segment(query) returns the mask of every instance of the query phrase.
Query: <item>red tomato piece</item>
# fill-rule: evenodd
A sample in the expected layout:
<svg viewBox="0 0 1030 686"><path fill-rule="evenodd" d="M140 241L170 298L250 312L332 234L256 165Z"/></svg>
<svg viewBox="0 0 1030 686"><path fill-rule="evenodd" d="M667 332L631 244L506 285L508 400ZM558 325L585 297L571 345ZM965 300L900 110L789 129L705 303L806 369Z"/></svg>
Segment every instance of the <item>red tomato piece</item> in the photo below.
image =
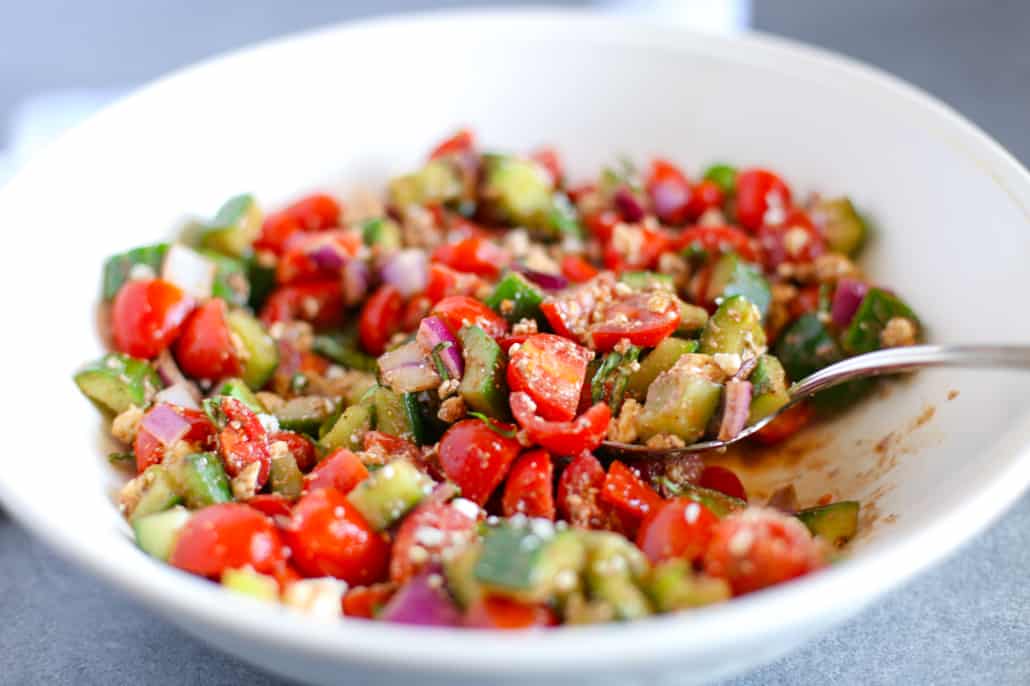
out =
<svg viewBox="0 0 1030 686"><path fill-rule="evenodd" d="M308 472L314 467L317 461L316 449L313 442L306 436L293 431L282 430L269 434L269 444L279 441L286 443L299 468L303 472Z"/></svg>
<svg viewBox="0 0 1030 686"><path fill-rule="evenodd" d="M653 564L672 558L682 558L692 561L699 559L704 553L712 536L712 530L719 520L712 512L699 503L687 498L678 498L662 503L644 520L637 534L636 543Z"/></svg>
<svg viewBox="0 0 1030 686"><path fill-rule="evenodd" d="M555 508L553 492L553 465L549 454L544 450L533 450L522 455L513 463L506 482L502 499L502 511L505 517L511 517L519 513L531 517L538 517L555 520Z"/></svg>
<svg viewBox="0 0 1030 686"><path fill-rule="evenodd" d="M800 289L796 297L791 300L788 306L788 311L791 319L796 319L808 313L812 313L817 311L819 307L820 293L820 286L817 284L813 284Z"/></svg>
<svg viewBox="0 0 1030 686"><path fill-rule="evenodd" d="M464 497L482 506L505 477L511 464L522 448L516 439L503 436L480 419L466 419L451 426L441 438L439 449L440 462L447 476L458 485Z"/></svg>
<svg viewBox="0 0 1030 686"><path fill-rule="evenodd" d="M282 541L276 528L269 518L247 505L236 503L226 503L209 506L195 512L180 531L169 560L170 565L207 578L218 579L225 570L249 566L259 573L272 573L285 564Z"/></svg>
<svg viewBox="0 0 1030 686"><path fill-rule="evenodd" d="M724 195L721 187L713 181L703 180L692 187L690 199L686 211L689 218L694 221L710 209L717 209L721 207L724 199Z"/></svg>
<svg viewBox="0 0 1030 686"><path fill-rule="evenodd" d="M439 563L444 550L461 548L476 536L477 521L449 503L429 501L422 504L404 519L395 536L390 564L390 580L399 583L404 583L428 565Z"/></svg>
<svg viewBox="0 0 1030 686"><path fill-rule="evenodd" d="M257 494L245 501L246 505L260 512L269 517L274 517L278 516L289 517L292 511L292 501L277 493L268 493L266 494Z"/></svg>
<svg viewBox="0 0 1030 686"><path fill-rule="evenodd" d="M702 250L713 255L728 252L734 252L747 261L756 262L759 257L755 240L742 231L732 226L698 226L688 228L681 233L677 239L676 249L680 250L690 247Z"/></svg>
<svg viewBox="0 0 1030 686"><path fill-rule="evenodd" d="M647 270L655 267L661 255L668 250L673 241L669 235L664 231L647 226L636 226L629 229L640 233L636 240L627 241L627 246L623 246L622 242L611 240L605 244L603 252L603 262L607 268L618 273L627 270ZM632 244L632 248L627 247Z"/></svg>
<svg viewBox="0 0 1030 686"><path fill-rule="evenodd" d="M288 241L283 254L276 264L276 280L281 285L338 278L346 261L353 258L362 246L362 239L356 230L338 230L337 231L316 233L300 232L296 234Z"/></svg>
<svg viewBox="0 0 1030 686"><path fill-rule="evenodd" d="M591 327L590 332L594 348L599 351L607 351L613 348L624 338L634 345L644 347L653 347L673 333L680 324L680 310L678 302L671 294L662 291L628 294L608 305L601 321Z"/></svg>
<svg viewBox="0 0 1030 686"><path fill-rule="evenodd" d="M529 336L518 348L511 352L507 372L507 379L510 390L514 392L527 392L536 404L538 414L545 419L561 421L575 418L581 388L584 382L587 366L593 355L591 351L565 338L552 334L535 334Z"/></svg>
<svg viewBox="0 0 1030 686"><path fill-rule="evenodd" d="M561 187L564 179L564 170L562 162L556 150L551 147L543 147L536 150L530 154L530 159L541 165L548 173L555 188Z"/></svg>
<svg viewBox="0 0 1030 686"><path fill-rule="evenodd" d="M815 410L809 403L801 402L783 412L755 434L755 439L762 444L769 445L781 442L794 435L808 424L815 415Z"/></svg>
<svg viewBox="0 0 1030 686"><path fill-rule="evenodd" d="M550 296L541 304L541 310L554 332L560 335L583 343L587 342L590 324L596 308L616 297L615 290L616 281L611 273L602 272L595 278L574 288L567 289L559 295Z"/></svg>
<svg viewBox="0 0 1030 686"><path fill-rule="evenodd" d="M606 474L599 460L588 452L584 452L573 459L566 467L560 477L557 490L557 507L559 515L575 527L594 529L604 528L608 520L606 507L598 500L606 478Z"/></svg>
<svg viewBox="0 0 1030 686"><path fill-rule="evenodd" d="M613 461L610 466L601 493L601 499L627 514L638 519L642 519L662 505L663 499L653 488L642 480L638 474L621 462Z"/></svg>
<svg viewBox="0 0 1030 686"><path fill-rule="evenodd" d="M480 327L492 338L499 338L507 332L508 324L506 320L481 302L469 296L452 296L443 299L434 306L431 314L440 317L451 331L456 334L465 325L476 325Z"/></svg>
<svg viewBox="0 0 1030 686"><path fill-rule="evenodd" d="M826 252L826 244L824 238L804 211L799 209L795 209L789 212L783 222L774 226L764 225L759 228L757 236L762 247L766 269L775 270L782 262L807 263Z"/></svg>
<svg viewBox="0 0 1030 686"><path fill-rule="evenodd" d="M768 170L756 168L740 171L736 178L736 209L738 220L745 229L756 231L765 221L767 212L770 206L786 211L791 205L791 191L784 181L776 174Z"/></svg>
<svg viewBox="0 0 1030 686"><path fill-rule="evenodd" d="M191 425L181 440L202 451L214 448L215 426L203 411L167 404ZM145 428L141 426L137 432L133 447L136 458L137 472L141 473L151 466L162 462L165 452L165 446ZM156 405L147 412L154 411Z"/></svg>
<svg viewBox="0 0 1030 686"><path fill-rule="evenodd" d="M771 509L754 507L728 516L713 527L711 541L704 556L704 568L707 574L728 580L735 596L748 593L804 575L825 565L824 550L799 520Z"/></svg>
<svg viewBox="0 0 1030 686"><path fill-rule="evenodd" d="M572 254L568 254L563 257L560 266L562 274L570 281L574 283L584 283L595 277L600 271L581 256Z"/></svg>
<svg viewBox="0 0 1030 686"><path fill-rule="evenodd" d="M302 574L310 577L333 576L353 585L366 585L385 579L389 562L390 546L385 536L373 530L364 518L342 493L333 488L322 488L304 495L295 506L289 525L284 528L284 536L292 554L292 560Z"/></svg>
<svg viewBox="0 0 1030 686"><path fill-rule="evenodd" d="M389 284L383 284L368 299L362 309L359 320L359 336L363 347L368 354L377 356L382 354L388 341L399 328L399 319L403 305L403 298L400 292L393 286Z"/></svg>
<svg viewBox="0 0 1030 686"><path fill-rule="evenodd" d="M194 378L215 381L228 376L235 376L241 374L241 365L225 318L226 306L224 300L213 298L193 311L186 320L181 334L175 344L175 357L178 365L184 373Z"/></svg>
<svg viewBox="0 0 1030 686"><path fill-rule="evenodd" d="M401 317L400 331L410 332L417 330L420 323L430 312L434 303L433 301L423 294L418 294L413 296L405 305Z"/></svg>
<svg viewBox="0 0 1030 686"><path fill-rule="evenodd" d="M358 457L352 452L344 448L338 448L331 453L318 463L310 473L306 475L304 482L304 492L310 492L323 488L334 488L345 495L368 477L369 473L367 469Z"/></svg>
<svg viewBox="0 0 1030 686"><path fill-rule="evenodd" d="M344 307L341 282L337 279L297 284L277 288L269 297L261 311L261 320L267 326L280 322L299 320L307 321L319 329L331 328L342 323Z"/></svg>
<svg viewBox="0 0 1030 686"><path fill-rule="evenodd" d="M290 238L296 233L304 231L322 231L333 228L339 225L342 208L337 199L325 194L314 194L301 199L276 213L269 214L263 224L261 234L255 242L255 248L281 254Z"/></svg>
<svg viewBox="0 0 1030 686"><path fill-rule="evenodd" d="M397 584L387 582L364 586L360 586L349 589L342 599L342 611L347 616L368 619L374 619L379 612L389 601L397 590Z"/></svg>
<svg viewBox="0 0 1030 686"><path fill-rule="evenodd" d="M491 279L496 277L507 267L511 260L510 254L487 238L476 236L466 238L454 243L447 243L435 248L431 258L433 262L440 263L459 271L480 275Z"/></svg>
<svg viewBox="0 0 1030 686"><path fill-rule="evenodd" d="M436 159L442 157L471 151L475 146L475 137L473 132L468 129L459 129L454 135L438 144L430 153L429 159Z"/></svg>
<svg viewBox="0 0 1030 686"><path fill-rule="evenodd" d="M504 630L522 630L556 625L559 621L553 610L542 604L529 604L501 596L487 595L475 601L466 612L465 625L481 628Z"/></svg>
<svg viewBox="0 0 1030 686"><path fill-rule="evenodd" d="M374 430L365 432L363 439L363 450L381 456L384 463L396 459L404 458L417 462L420 456L420 450L415 444L400 437Z"/></svg>
<svg viewBox="0 0 1030 686"><path fill-rule="evenodd" d="M548 421L536 415L536 405L530 396L522 391L510 394L510 403L513 415L526 434L530 442L540 446L558 455L574 455L597 448L604 439L611 417L611 411L606 403L597 403L580 416L570 421Z"/></svg>
<svg viewBox="0 0 1030 686"><path fill-rule="evenodd" d="M131 280L124 284L115 296L111 313L112 330L115 346L120 351L134 357L148 359L156 356L176 339L184 322L194 306L194 300L174 284L161 279Z"/></svg>
<svg viewBox="0 0 1030 686"><path fill-rule="evenodd" d="M462 295L472 295L480 288L483 283L482 279L476 275L460 272L442 264L431 263L429 269L429 277L424 295L434 304L449 296Z"/></svg>
<svg viewBox="0 0 1030 686"><path fill-rule="evenodd" d="M609 242L614 231L615 226L622 221L620 214L617 211L608 209L593 213L586 216L584 220L586 227L591 234L604 244Z"/></svg>
<svg viewBox="0 0 1030 686"><path fill-rule="evenodd" d="M746 491L739 477L731 469L716 465L709 465L704 468L698 481L698 486L718 491L730 496L746 501L747 497Z"/></svg>
<svg viewBox="0 0 1030 686"><path fill-rule="evenodd" d="M267 482L271 461L267 432L254 412L236 398L224 397L221 403L221 409L226 418L226 423L219 434L220 451L227 473L233 478L251 464L257 462L260 466L256 482L258 490Z"/></svg>
<svg viewBox="0 0 1030 686"><path fill-rule="evenodd" d="M667 160L658 158L653 161L645 184L645 188L649 197L656 216L665 224L678 225L685 223L690 216L689 210L693 196L689 182L680 169Z"/></svg>

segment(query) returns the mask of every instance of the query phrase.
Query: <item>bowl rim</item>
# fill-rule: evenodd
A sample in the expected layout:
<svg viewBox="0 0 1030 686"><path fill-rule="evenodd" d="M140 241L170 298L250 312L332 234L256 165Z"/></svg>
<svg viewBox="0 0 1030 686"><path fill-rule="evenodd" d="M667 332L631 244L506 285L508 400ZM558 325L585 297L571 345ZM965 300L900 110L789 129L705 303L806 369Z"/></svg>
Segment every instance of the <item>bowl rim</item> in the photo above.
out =
<svg viewBox="0 0 1030 686"><path fill-rule="evenodd" d="M183 626L200 623L246 640L329 661L397 669L428 668L438 672L537 673L575 668L650 666L696 654L714 653L756 639L801 629L852 612L951 553L1007 510L1030 483L1030 415L1025 415L991 449L1007 458L1006 466L961 500L944 516L924 528L871 545L866 553L825 571L720 605L623 624L574 627L520 634L454 629L429 629L354 620L327 627L280 608L222 592L219 587L137 555L107 555L53 523L44 504L19 492L17 485L0 473L0 499L10 515L58 552ZM188 81L200 73L236 68L259 54L338 40L359 32L411 30L470 30L509 34L516 28L557 30L576 22L570 40L676 50L784 71L821 83L845 83L881 100L877 103L919 120L977 164L1030 219L1030 174L991 137L935 97L878 69L819 48L754 32L723 36L655 24L648 20L575 9L499 9L404 14L337 24L261 42L198 62L142 87L69 131L23 168L0 191L0 211L22 191L43 182L49 165L59 163L63 150L90 136L95 127L132 109L136 102L156 97L168 86ZM515 647L520 660L504 659Z"/></svg>

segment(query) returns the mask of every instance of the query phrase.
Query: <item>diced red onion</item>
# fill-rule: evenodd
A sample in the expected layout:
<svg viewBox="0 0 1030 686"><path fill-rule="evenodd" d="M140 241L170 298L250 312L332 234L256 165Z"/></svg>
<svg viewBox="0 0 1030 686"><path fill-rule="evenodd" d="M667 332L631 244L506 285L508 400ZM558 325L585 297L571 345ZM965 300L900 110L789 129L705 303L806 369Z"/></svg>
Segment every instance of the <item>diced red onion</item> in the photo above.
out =
<svg viewBox="0 0 1030 686"><path fill-rule="evenodd" d="M155 396L155 401L174 405L191 409L200 409L200 406L194 397L190 388L185 383L178 383L167 387L158 392Z"/></svg>
<svg viewBox="0 0 1030 686"><path fill-rule="evenodd" d="M342 275L342 286L344 301L347 306L352 306L361 302L367 294L371 278L369 266L363 259L353 258L344 264Z"/></svg>
<svg viewBox="0 0 1030 686"><path fill-rule="evenodd" d="M141 428L145 429L164 445L169 446L180 440L190 430L190 423L174 410L171 405L161 403L156 405L145 414L141 422Z"/></svg>
<svg viewBox="0 0 1030 686"><path fill-rule="evenodd" d="M416 337L416 341L421 348L424 354L429 354L439 345L443 343L451 344L441 349L439 353L440 358L452 379L461 379L464 371L464 364L460 344L440 318L433 316L422 319Z"/></svg>
<svg viewBox="0 0 1030 686"><path fill-rule="evenodd" d="M399 347L385 353L379 357L378 364L384 383L394 390L401 393L416 392L433 388L439 386L441 380L431 362L426 356L421 347L415 341Z"/></svg>
<svg viewBox="0 0 1030 686"><path fill-rule="evenodd" d="M405 297L409 297L424 290L428 281L428 260L424 251L412 248L399 251L388 257L381 269L381 274L383 281L392 285Z"/></svg>
<svg viewBox="0 0 1030 686"><path fill-rule="evenodd" d="M342 269L346 261L346 257L334 242L329 241L320 243L305 251L309 259L320 269L328 271L337 271Z"/></svg>
<svg viewBox="0 0 1030 686"><path fill-rule="evenodd" d="M461 614L448 595L444 587L442 574L437 571L426 571L414 577L399 589L383 609L378 618L388 621L413 625L451 627L461 625Z"/></svg>
<svg viewBox="0 0 1030 686"><path fill-rule="evenodd" d="M620 186L615 192L613 199L615 205L624 220L631 223L637 222L642 220L646 213L644 208L637 196L627 186Z"/></svg>
<svg viewBox="0 0 1030 686"><path fill-rule="evenodd" d="M769 498L767 505L786 514L793 515L800 509L800 504L793 483L776 490Z"/></svg>
<svg viewBox="0 0 1030 686"><path fill-rule="evenodd" d="M725 386L725 392L723 414L717 438L723 441L732 439L745 427L749 414L752 391L752 386L750 382L736 379L730 379Z"/></svg>
<svg viewBox="0 0 1030 686"><path fill-rule="evenodd" d="M650 196L655 213L660 218L673 216L681 212L682 208L686 207L690 199L690 189L683 184L675 182L668 183L658 183L650 189Z"/></svg>
<svg viewBox="0 0 1030 686"><path fill-rule="evenodd" d="M155 368L159 376L167 386L178 385L183 385L193 397L195 402L199 403L203 397L199 388L182 373L170 352L166 349L159 354L155 361Z"/></svg>
<svg viewBox="0 0 1030 686"><path fill-rule="evenodd" d="M198 298L206 298L211 296L215 276L216 266L212 261L189 248L176 243L169 248L163 262L161 273L162 279L171 282L187 293Z"/></svg>
<svg viewBox="0 0 1030 686"><path fill-rule="evenodd" d="M831 317L835 325L842 328L848 326L869 289L869 284L850 278L843 278L838 281L831 305Z"/></svg>
<svg viewBox="0 0 1030 686"><path fill-rule="evenodd" d="M514 268L529 281L547 290L560 290L566 288L569 282L567 278L561 275L537 271L521 266Z"/></svg>

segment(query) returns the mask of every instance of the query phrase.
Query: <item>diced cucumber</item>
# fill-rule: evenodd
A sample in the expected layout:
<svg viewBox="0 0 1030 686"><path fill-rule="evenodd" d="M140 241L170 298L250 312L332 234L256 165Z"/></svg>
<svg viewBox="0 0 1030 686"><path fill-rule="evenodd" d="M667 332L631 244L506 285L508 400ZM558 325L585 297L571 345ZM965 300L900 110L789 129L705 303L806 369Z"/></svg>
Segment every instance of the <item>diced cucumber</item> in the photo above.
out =
<svg viewBox="0 0 1030 686"><path fill-rule="evenodd" d="M235 398L245 405L255 413L265 413L266 410L260 401L253 392L242 379L236 378L229 378L222 382L214 394L216 396L223 396Z"/></svg>
<svg viewBox="0 0 1030 686"><path fill-rule="evenodd" d="M888 321L896 317L908 318L918 329L919 321L912 309L898 297L882 289L872 288L865 295L848 328L843 335L843 345L849 354L855 355L876 350L881 347L880 336Z"/></svg>
<svg viewBox="0 0 1030 686"><path fill-rule="evenodd" d="M702 307L684 302L680 299L680 323L675 333L679 336L684 336L688 337L696 335L703 330L709 318L707 310Z"/></svg>
<svg viewBox="0 0 1030 686"><path fill-rule="evenodd" d="M704 606L728 600L731 595L731 590L725 580L708 576L695 572L687 561L682 559L673 559L661 563L653 568L647 588L649 595L658 611L668 612Z"/></svg>
<svg viewBox="0 0 1030 686"><path fill-rule="evenodd" d="M637 418L637 428L644 441L658 434L669 434L677 436L689 444L703 436L709 423L720 405L723 387L701 371L712 363L706 356L691 355L680 358L679 362L670 369L660 374L648 387L644 408Z"/></svg>
<svg viewBox="0 0 1030 686"><path fill-rule="evenodd" d="M278 366L279 356L277 343L265 330L262 324L253 316L242 310L234 310L227 315L226 320L230 329L241 341L245 353L242 360L244 368L242 378L251 389L261 390Z"/></svg>
<svg viewBox="0 0 1030 686"><path fill-rule="evenodd" d="M752 397L750 405L748 424L751 424L773 413L789 402L790 398L788 390L784 368L777 358L770 355L765 354L760 356L749 378L752 385Z"/></svg>
<svg viewBox="0 0 1030 686"><path fill-rule="evenodd" d="M593 403L604 402L608 404L613 414L617 415L622 406L625 396L629 378L640 354L641 348L631 345L627 351L621 353L613 350L606 355L601 363L592 373L589 377L591 381L591 399Z"/></svg>
<svg viewBox="0 0 1030 686"><path fill-rule="evenodd" d="M329 431L319 439L319 445L329 451L339 448L346 448L352 450L360 449L363 436L371 429L373 417L373 411L371 402L362 402L346 408Z"/></svg>
<svg viewBox="0 0 1030 686"><path fill-rule="evenodd" d="M253 196L246 194L233 197L225 202L203 232L200 238L201 246L229 256L244 257L251 249L251 245L258 236L262 227L263 216Z"/></svg>
<svg viewBox="0 0 1030 686"><path fill-rule="evenodd" d="M819 536L828 542L836 546L842 545L854 537L857 531L860 505L857 501L840 501L826 505L809 508L799 511L796 516L802 521L814 536Z"/></svg>
<svg viewBox="0 0 1030 686"><path fill-rule="evenodd" d="M592 597L611 604L616 619L629 620L643 617L652 613L649 600L638 585L646 576L649 566L644 555L637 547L620 535L611 532L589 531L579 533L586 540L587 558L585 573L587 588Z"/></svg>
<svg viewBox="0 0 1030 686"><path fill-rule="evenodd" d="M619 280L635 290L645 290L653 288L663 288L667 290L675 290L674 282L672 276L667 274L649 271L627 271L620 275Z"/></svg>
<svg viewBox="0 0 1030 686"><path fill-rule="evenodd" d="M353 330L339 334L321 335L315 336L312 347L315 352L349 369L371 372L375 372L378 370L376 358L364 353L360 348L357 341L357 330Z"/></svg>
<svg viewBox="0 0 1030 686"><path fill-rule="evenodd" d="M734 512L747 508L747 502L716 490L687 483L674 486L667 481L671 490L679 495L689 498L703 505L718 517L722 518Z"/></svg>
<svg viewBox="0 0 1030 686"><path fill-rule="evenodd" d="M499 420L504 420L509 417L508 394L505 372L507 365L507 355L496 342L479 326L465 326L458 333L462 345L465 369L459 388L459 393L468 408Z"/></svg>
<svg viewBox="0 0 1030 686"><path fill-rule="evenodd" d="M404 410L408 426L410 426L412 440L417 445L427 445L432 443L429 437L430 433L430 429L426 424L422 406L419 401L419 393L409 392L401 394Z"/></svg>
<svg viewBox="0 0 1030 686"><path fill-rule="evenodd" d="M299 396L286 401L274 414L281 428L315 436L321 425L335 413L336 405L331 399L320 396Z"/></svg>
<svg viewBox="0 0 1030 686"><path fill-rule="evenodd" d="M810 313L799 317L781 336L775 348L776 357L780 360L789 380L797 381L822 368L841 360L844 356L836 341L816 314ZM858 399L874 385L875 379L860 379L825 390L813 397L813 402L819 407L827 410L838 409Z"/></svg>
<svg viewBox="0 0 1030 686"><path fill-rule="evenodd" d="M751 357L763 351L766 345L766 337L762 322L762 316L758 308L742 295L733 295L722 302L707 323L700 338L699 351L705 354L725 353L739 354L743 357Z"/></svg>
<svg viewBox="0 0 1030 686"><path fill-rule="evenodd" d="M152 465L136 478L140 480L141 488L140 496L130 512L125 512L126 516L131 520L164 511L180 503L182 499L177 490L165 467L161 465Z"/></svg>
<svg viewBox="0 0 1030 686"><path fill-rule="evenodd" d="M364 244L370 247L377 247L385 251L396 250L402 248L402 239L401 230L397 223L388 218L375 217L365 220L362 224L362 239Z"/></svg>
<svg viewBox="0 0 1030 686"><path fill-rule="evenodd" d="M144 407L163 385L155 370L147 362L119 353L110 353L85 367L74 376L74 381L82 393L102 409L115 414L120 414L131 406Z"/></svg>
<svg viewBox="0 0 1030 686"><path fill-rule="evenodd" d="M561 236L581 239L585 236L577 207L570 201L568 196L561 192L555 192L552 197L552 206L549 218L550 228Z"/></svg>
<svg viewBox="0 0 1030 686"><path fill-rule="evenodd" d="M696 352L698 345L696 341L690 341L677 338L666 338L643 359L637 371L631 374L628 380L627 391L634 398L642 399L646 397L647 391L653 381L663 372L671 368L682 355Z"/></svg>
<svg viewBox="0 0 1030 686"><path fill-rule="evenodd" d="M398 459L373 472L347 495L348 499L361 513L371 526L377 530L384 530L400 519L420 502L430 493L434 485L433 481L410 462L404 459Z"/></svg>
<svg viewBox="0 0 1030 686"><path fill-rule="evenodd" d="M460 200L464 187L461 176L455 166L445 159L432 160L417 171L392 179L388 186L388 196L390 204L396 208L403 210L412 205L424 205L428 203L450 204Z"/></svg>
<svg viewBox="0 0 1030 686"><path fill-rule="evenodd" d="M245 258L246 272L250 290L248 304L253 311L260 312L267 298L276 287L276 271L274 263L264 260L260 255L254 254Z"/></svg>
<svg viewBox="0 0 1030 686"><path fill-rule="evenodd" d="M402 394L395 392L388 388L379 385L372 394L372 401L374 408L375 426L378 431L411 440L414 436L414 428L404 402Z"/></svg>
<svg viewBox="0 0 1030 686"><path fill-rule="evenodd" d="M854 255L860 250L866 239L868 230L865 222L858 213L847 196L820 200L813 209L812 216L820 218L822 231L830 250L848 255Z"/></svg>
<svg viewBox="0 0 1030 686"><path fill-rule="evenodd" d="M222 586L228 589L251 597L260 601L275 602L279 600L279 585L275 578L255 571L249 568L243 568L239 569L229 568L222 573L221 582Z"/></svg>
<svg viewBox="0 0 1030 686"><path fill-rule="evenodd" d="M464 609L472 606L482 593L482 589L475 576L475 570L483 547L479 542L474 542L452 554L444 556L443 563L443 569L449 591L459 606Z"/></svg>
<svg viewBox="0 0 1030 686"><path fill-rule="evenodd" d="M533 319L541 322L545 321L540 309L544 296L542 291L517 272L509 272L498 282L494 290L484 302L493 309L511 322L517 322L523 319ZM506 301L512 303L510 308L501 305Z"/></svg>
<svg viewBox="0 0 1030 686"><path fill-rule="evenodd" d="M220 459L215 453L194 453L184 456L166 458L164 463L176 489L190 509L196 509L219 503L228 502L233 500L228 479Z"/></svg>
<svg viewBox="0 0 1030 686"><path fill-rule="evenodd" d="M107 301L113 300L123 285L136 273L143 272L153 277L160 274L162 264L169 247L169 243L160 243L154 245L138 247L123 253L117 254L110 257L105 261L103 269L102 292L103 299Z"/></svg>
<svg viewBox="0 0 1030 686"><path fill-rule="evenodd" d="M212 295L222 299L231 306L238 307L246 306L250 298L251 290L246 264L242 260L227 256L212 250L204 250L201 254L214 263L216 268L212 291Z"/></svg>
<svg viewBox="0 0 1030 686"><path fill-rule="evenodd" d="M191 517L190 511L183 507L177 506L167 510L150 514L136 518L131 522L137 546L147 554L157 559L167 562L170 557L179 533Z"/></svg>
<svg viewBox="0 0 1030 686"><path fill-rule="evenodd" d="M287 452L284 454L275 456L271 461L269 475L269 484L272 491L287 498L296 498L300 496L304 486L304 475L300 470L292 453Z"/></svg>
<svg viewBox="0 0 1030 686"><path fill-rule="evenodd" d="M730 165L721 163L717 163L708 167L703 174L703 179L712 181L718 185L727 196L735 193L737 169Z"/></svg>
<svg viewBox="0 0 1030 686"><path fill-rule="evenodd" d="M548 173L538 164L530 160L506 155L491 154L483 156L485 178L481 192L487 215L496 222L525 227L538 236L549 238L557 233L551 219L553 204L553 182Z"/></svg>
<svg viewBox="0 0 1030 686"><path fill-rule="evenodd" d="M771 291L768 283L759 269L739 258L736 254L728 253L721 256L715 263L707 291L707 299L714 302L718 298L729 298L736 295L742 296L757 307L763 319L768 312L771 301Z"/></svg>
<svg viewBox="0 0 1030 686"><path fill-rule="evenodd" d="M490 592L528 602L543 602L574 590L579 587L579 575L586 562L586 548L578 531L571 530L555 531L552 524L545 520L514 521L510 520L489 528L483 536L482 549L474 568L474 579Z"/></svg>

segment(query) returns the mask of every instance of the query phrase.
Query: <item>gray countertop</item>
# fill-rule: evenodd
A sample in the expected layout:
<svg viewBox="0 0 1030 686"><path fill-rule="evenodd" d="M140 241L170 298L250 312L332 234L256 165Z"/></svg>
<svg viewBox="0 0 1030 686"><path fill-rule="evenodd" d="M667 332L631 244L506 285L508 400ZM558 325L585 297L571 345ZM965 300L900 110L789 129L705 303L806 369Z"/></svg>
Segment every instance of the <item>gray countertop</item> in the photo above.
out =
<svg viewBox="0 0 1030 686"><path fill-rule="evenodd" d="M1030 642L1030 599L1023 580L1030 565L1030 497L1025 497L980 539L965 546L958 554L883 599L852 620L779 661L729 682L734 685L855 683L878 684L1030 684L1026 647ZM284 683L192 639L110 587L53 555L0 513L0 684L153 685L188 683L269 685ZM862 4L824 0L757 0L753 13L755 27L837 50L891 71L937 95L986 129L1022 161L1030 162L1030 47L1030 3L945 0L865 0ZM377 4L367 1L348 5L326 1L302 3L251 2L244 21L224 9L203 32L210 40L177 50L179 62L286 30L370 12ZM134 26L181 26L182 32L169 30L166 35L189 35L197 1L136 3L111 0L68 4L50 0L18 5L29 19L60 6L82 17L82 25L96 29L88 44L111 46L99 32L115 30L100 14L131 10ZM109 85L95 75L106 73L103 64L68 83L47 71L47 63L18 50L19 57L0 66L0 110L13 85L25 83L33 71L46 75L41 86ZM148 77L175 64L167 55L128 60L120 53L114 74L123 82ZM0 19L0 40L9 56L19 41L32 51L25 31L8 42ZM400 0L377 5L414 7L432 4ZM17 83L6 75L12 64L20 68ZM89 7L105 10L91 18Z"/></svg>

